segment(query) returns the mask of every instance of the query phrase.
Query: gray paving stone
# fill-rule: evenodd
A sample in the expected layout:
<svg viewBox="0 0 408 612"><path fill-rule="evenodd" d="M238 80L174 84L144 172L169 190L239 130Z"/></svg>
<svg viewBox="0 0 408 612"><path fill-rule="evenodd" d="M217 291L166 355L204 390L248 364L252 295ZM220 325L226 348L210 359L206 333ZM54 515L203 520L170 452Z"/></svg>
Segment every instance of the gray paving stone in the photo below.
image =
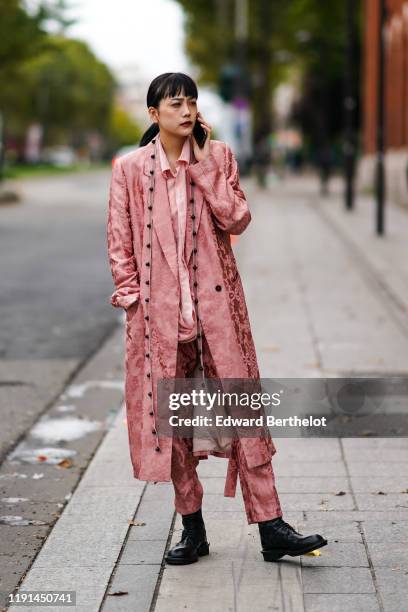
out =
<svg viewBox="0 0 408 612"><path fill-rule="evenodd" d="M390 474L387 476L374 477L364 476L357 477L355 476L351 477L351 482L352 488L355 493L375 493L379 491L390 493L401 493L404 491L408 491L408 477L403 474Z"/></svg>
<svg viewBox="0 0 408 612"><path fill-rule="evenodd" d="M354 521L345 522L337 521L332 524L326 522L318 519L320 518L315 518L311 520L301 520L298 524L300 533L307 534L319 533L327 539L329 543L336 540L339 542L362 542L362 538L359 530L358 523Z"/></svg>
<svg viewBox="0 0 408 612"><path fill-rule="evenodd" d="M377 583L384 606L384 610L387 612L405 612L407 599L408 587L408 572L401 567L401 569L396 569L380 567L376 567L375 571Z"/></svg>
<svg viewBox="0 0 408 612"><path fill-rule="evenodd" d="M379 458L379 453L377 448L368 450L357 448L345 449L345 455L347 463L350 462L369 462L374 464L378 462ZM392 448L390 452L381 452L381 462L385 464L402 463L408 463L408 448ZM389 468L390 471L394 468L390 465Z"/></svg>
<svg viewBox="0 0 408 612"><path fill-rule="evenodd" d="M160 570L160 565L120 565L114 576L103 605L103 610L110 612L149 612L153 594ZM124 592L128 594L120 596L109 595L109 593Z"/></svg>
<svg viewBox="0 0 408 612"><path fill-rule="evenodd" d="M274 459L272 463L276 477L298 477L306 479L310 477L314 478L319 477L323 477L328 478L334 476L339 477L346 477L347 475L346 468L342 462L324 462L320 461L316 462L284 462L283 460L279 462Z"/></svg>
<svg viewBox="0 0 408 612"><path fill-rule="evenodd" d="M337 477L327 478L319 477L315 478L311 477L307 478L295 477L283 477L275 475L275 483L279 494L288 493L298 494L303 493L327 493L334 494L340 491L349 491L349 486L347 478L343 477ZM200 478L203 485L205 494L210 493L223 494L225 482L225 478L212 477L210 478ZM240 490L239 478L236 490Z"/></svg>
<svg viewBox="0 0 408 612"><path fill-rule="evenodd" d="M388 546L383 543L385 542L371 542L373 541L367 543L372 562L375 568L380 567L386 567L390 568L397 567L404 571L408 571L408 548L406 542L393 541Z"/></svg>
<svg viewBox="0 0 408 612"><path fill-rule="evenodd" d="M399 468L393 467L391 463L384 463L378 460L377 461L367 462L347 461L347 466L351 477L357 476L380 477L392 477Z"/></svg>
<svg viewBox="0 0 408 612"><path fill-rule="evenodd" d="M277 452L272 461L299 462L314 462L323 460L332 462L342 460L341 448L338 439L334 438L302 438L288 439L276 438L275 444Z"/></svg>
<svg viewBox="0 0 408 612"><path fill-rule="evenodd" d="M345 477L284 477L279 475L275 476L276 487L279 494L284 493L293 493L297 494L304 493L329 493L334 494L340 491L350 492L349 480Z"/></svg>
<svg viewBox="0 0 408 612"><path fill-rule="evenodd" d="M408 572L402 568L399 570L392 570L392 568L376 567L375 570L376 578L378 586L382 594L398 593L400 596L404 595L405 599L408 592Z"/></svg>
<svg viewBox="0 0 408 612"><path fill-rule="evenodd" d="M340 441L346 450L359 449L367 450L372 449L380 450L408 449L408 438L402 437L394 438L344 438Z"/></svg>
<svg viewBox="0 0 408 612"><path fill-rule="evenodd" d="M239 510L244 509L242 498L237 488L237 493L235 498L225 497L223 495L211 494L205 494L203 498L203 503L202 505L203 513L210 511L222 511L226 512Z"/></svg>
<svg viewBox="0 0 408 612"><path fill-rule="evenodd" d="M305 612L343 612L346 610L364 612L380 612L376 595L366 594L305 594Z"/></svg>
<svg viewBox="0 0 408 612"><path fill-rule="evenodd" d="M384 612L406 612L407 607L407 603L406 590L403 592L385 593L382 597Z"/></svg>
<svg viewBox="0 0 408 612"><path fill-rule="evenodd" d="M120 560L120 565L151 564L161 564L167 540L167 536L166 539L160 540L128 540Z"/></svg>
<svg viewBox="0 0 408 612"><path fill-rule="evenodd" d="M291 609L297 612L303 612L303 599L301 595L299 566L281 565L263 562L251 563L244 559L233 560L229 559L215 565L207 558L203 558L197 563L184 567L183 575L174 567L166 566L164 572L155 612L172 612L176 610L187 610L194 612L209 610L216 612L224 612L236 609L260 612L267 610L280 610Z"/></svg>
<svg viewBox="0 0 408 612"><path fill-rule="evenodd" d="M143 498L146 501L152 501L159 500L163 503L170 502L172 505L174 498L174 488L172 483L162 483L158 482L157 484L149 483L144 493Z"/></svg>
<svg viewBox="0 0 408 612"><path fill-rule="evenodd" d="M306 555L302 555L301 560L302 566L313 566L317 565L321 566L350 567L367 567L369 566L364 545L362 541L358 542L337 542L328 540L328 545L320 549L321 556L317 557L311 557ZM326 529L324 536L326 538Z"/></svg>
<svg viewBox="0 0 408 612"><path fill-rule="evenodd" d="M87 567L82 566L74 567L53 567L41 568L37 566L31 568L24 581L22 590L25 591L31 590L36 591L69 591L71 590L76 592L76 608L82 612L95 612L98 608L103 598L111 573L111 566L107 565L101 565L93 566L91 565ZM44 612L44 606L30 606L30 612ZM53 612L66 612L67 606L52 606ZM9 608L9 612L21 612L21 606L13 605Z"/></svg>
<svg viewBox="0 0 408 612"><path fill-rule="evenodd" d="M296 494L294 493L280 493L278 489L281 505L284 511L288 510L317 511L327 512L333 510L353 510L354 504L351 494L347 494L343 496L337 496L333 494L309 493Z"/></svg>
<svg viewBox="0 0 408 612"><path fill-rule="evenodd" d="M199 477L209 477L213 476L220 477L225 477L227 472L228 461L224 458L210 457L204 460L200 460L197 470Z"/></svg>
<svg viewBox="0 0 408 612"><path fill-rule="evenodd" d="M146 524L140 526L131 526L128 535L128 540L150 540L159 539L157 540L167 539L175 511L173 503L163 503L162 500L152 500L146 501L143 497L137 511L136 519Z"/></svg>
<svg viewBox="0 0 408 612"><path fill-rule="evenodd" d="M408 494L401 494L389 493L385 495L368 493L356 493L355 495L359 511L360 510L373 510L377 511L400 510L404 510L408 511Z"/></svg>
<svg viewBox="0 0 408 612"><path fill-rule="evenodd" d="M312 567L303 567L302 572L302 577L304 588L304 593L334 593L332 594L349 593L370 593L374 592L374 588L369 568L361 567L321 567L316 564Z"/></svg>
<svg viewBox="0 0 408 612"><path fill-rule="evenodd" d="M369 542L382 542L385 547L391 542L408 543L408 519L406 520L399 520L391 521L387 520L381 521L364 521L362 524L366 540Z"/></svg>
<svg viewBox="0 0 408 612"><path fill-rule="evenodd" d="M324 512L308 511L305 513L308 519L314 519L319 520L324 524L330 524L338 522L358 521L371 522L380 522L386 520L402 520L400 521L408 520L408 510L399 508L395 510L377 511L373 510L335 511Z"/></svg>
<svg viewBox="0 0 408 612"><path fill-rule="evenodd" d="M229 511L224 513L223 511L206 510L203 514L205 521L214 519L218 520L227 521L238 519L246 517L244 510L238 511L239 510ZM286 511L285 510L284 517L286 521L292 524L297 523L302 520L303 516L303 512L296 511L298 512Z"/></svg>

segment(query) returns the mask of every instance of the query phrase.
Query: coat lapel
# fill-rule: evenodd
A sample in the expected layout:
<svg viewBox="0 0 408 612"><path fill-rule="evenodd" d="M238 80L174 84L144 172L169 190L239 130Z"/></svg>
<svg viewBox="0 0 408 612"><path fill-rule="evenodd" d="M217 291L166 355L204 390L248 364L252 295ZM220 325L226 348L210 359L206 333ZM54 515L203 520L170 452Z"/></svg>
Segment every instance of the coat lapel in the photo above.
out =
<svg viewBox="0 0 408 612"><path fill-rule="evenodd" d="M158 154L154 160L150 156L154 153L154 147L153 143L149 143L146 148L145 159L143 165L143 191L144 203L148 202L152 162L154 161L155 175L155 186L153 206L153 229L156 233L162 250L176 281L178 278L177 249L174 235L168 198L166 181L161 172ZM187 215L186 234L185 255L187 266L190 260L192 252L192 234L193 228L191 216L193 204L190 202L191 196L190 174L187 168ZM195 203L196 227L197 232L200 224L203 203L203 195L198 186L194 186L193 190ZM196 160L193 155L193 162Z"/></svg>
<svg viewBox="0 0 408 612"><path fill-rule="evenodd" d="M149 192L152 163L154 160L155 174L154 196L152 216L153 222L153 230L156 234L165 257L176 280L178 279L177 253L175 239L172 224L170 209L168 198L166 181L161 172L158 155L153 161L151 157L154 151L154 145L151 142L146 148L146 155L144 163L143 191L144 201L146 205L145 209L147 212L147 204L149 196Z"/></svg>

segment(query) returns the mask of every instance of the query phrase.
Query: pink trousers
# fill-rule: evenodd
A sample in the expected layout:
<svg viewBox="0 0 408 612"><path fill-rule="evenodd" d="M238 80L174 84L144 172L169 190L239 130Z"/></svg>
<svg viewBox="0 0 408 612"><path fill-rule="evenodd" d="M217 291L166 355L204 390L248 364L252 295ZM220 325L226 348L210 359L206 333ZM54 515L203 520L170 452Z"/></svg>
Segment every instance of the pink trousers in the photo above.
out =
<svg viewBox="0 0 408 612"><path fill-rule="evenodd" d="M239 440L233 440L232 453L237 464L240 483L248 524L269 520L282 515L278 494L276 490L274 474L271 462L249 469ZM175 492L175 509L181 514L190 514L201 508L203 496L203 489L196 470L200 459L192 454L192 440L188 438L180 438L174 437L173 442L171 476ZM178 344L176 378L191 377L198 361L197 345L196 341ZM206 377L216 377L217 375L214 363L206 340L203 335L203 360Z"/></svg>

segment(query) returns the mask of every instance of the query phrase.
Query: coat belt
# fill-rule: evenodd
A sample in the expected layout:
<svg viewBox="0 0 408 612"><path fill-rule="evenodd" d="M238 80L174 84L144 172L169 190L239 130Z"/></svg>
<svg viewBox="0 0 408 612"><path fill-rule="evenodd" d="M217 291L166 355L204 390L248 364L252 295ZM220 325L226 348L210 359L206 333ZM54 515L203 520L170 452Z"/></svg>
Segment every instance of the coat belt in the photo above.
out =
<svg viewBox="0 0 408 612"><path fill-rule="evenodd" d="M238 473L238 466L237 462L235 458L231 456L229 459L227 473L224 490L224 497L235 497Z"/></svg>

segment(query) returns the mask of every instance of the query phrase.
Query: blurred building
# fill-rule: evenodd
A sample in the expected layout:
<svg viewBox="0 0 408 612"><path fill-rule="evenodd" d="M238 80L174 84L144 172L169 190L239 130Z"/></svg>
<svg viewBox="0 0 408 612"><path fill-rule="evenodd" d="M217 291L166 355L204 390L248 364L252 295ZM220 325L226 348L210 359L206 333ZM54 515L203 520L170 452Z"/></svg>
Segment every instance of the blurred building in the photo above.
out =
<svg viewBox="0 0 408 612"><path fill-rule="evenodd" d="M387 196L408 208L408 0L386 0L387 14L385 28L385 75L386 80L385 95L385 143L386 155L385 159ZM365 26L363 59L364 77L362 94L363 98L363 158L359 168L359 182L361 187L372 187L374 179L377 124L377 97L379 54L379 25L381 0L364 0L364 20Z"/></svg>
<svg viewBox="0 0 408 612"><path fill-rule="evenodd" d="M118 81L119 86L118 91L118 99L121 106L132 118L142 129L146 129L150 124L149 116L147 111L146 98L149 82L141 71L138 65L130 64L125 66L115 69L115 75Z"/></svg>

